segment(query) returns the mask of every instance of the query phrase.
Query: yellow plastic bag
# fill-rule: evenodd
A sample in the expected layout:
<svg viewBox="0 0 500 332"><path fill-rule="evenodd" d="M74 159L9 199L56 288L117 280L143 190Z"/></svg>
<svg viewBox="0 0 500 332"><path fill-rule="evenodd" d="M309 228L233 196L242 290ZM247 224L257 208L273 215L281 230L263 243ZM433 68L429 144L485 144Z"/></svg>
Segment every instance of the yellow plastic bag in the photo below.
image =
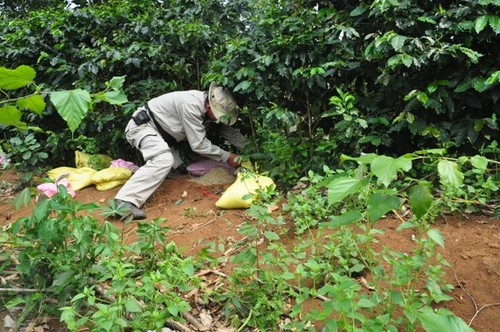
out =
<svg viewBox="0 0 500 332"><path fill-rule="evenodd" d="M93 184L91 180L91 176L98 171L88 167L77 168L69 167L62 166L51 170L47 172L47 176L53 180L57 181L61 178L67 178L73 190L77 191Z"/></svg>
<svg viewBox="0 0 500 332"><path fill-rule="evenodd" d="M275 187L275 183L271 178L253 173L247 172L248 173L239 172L235 181L224 193L215 204L218 207L224 209L249 208L252 203L257 190L260 189L264 189L270 186L274 189Z"/></svg>
<svg viewBox="0 0 500 332"><path fill-rule="evenodd" d="M96 184L96 189L100 191L103 191L111 189L124 184L128 180L117 180L113 181L101 183Z"/></svg>
<svg viewBox="0 0 500 332"><path fill-rule="evenodd" d="M77 168L85 167L89 167L94 169L98 171L109 167L112 161L112 158L106 155L102 154L97 154L93 155L85 153L79 151L75 151L75 164Z"/></svg>
<svg viewBox="0 0 500 332"><path fill-rule="evenodd" d="M109 167L111 168L106 168L97 172L92 175L91 179L92 183L96 185L96 189L101 190L107 190L123 184L132 176L131 170L125 168L117 167Z"/></svg>

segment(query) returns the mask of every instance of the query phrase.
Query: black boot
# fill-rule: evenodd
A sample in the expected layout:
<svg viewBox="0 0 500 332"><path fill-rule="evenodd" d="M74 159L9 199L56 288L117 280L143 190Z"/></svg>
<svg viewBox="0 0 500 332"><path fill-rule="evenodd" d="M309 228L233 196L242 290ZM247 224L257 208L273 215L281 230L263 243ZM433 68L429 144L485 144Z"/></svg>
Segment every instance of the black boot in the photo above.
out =
<svg viewBox="0 0 500 332"><path fill-rule="evenodd" d="M133 204L129 202L120 200L119 199L115 199L114 201L117 207L121 208L125 210L124 213L119 215L121 219L125 219L127 217L131 215L133 216L132 220L141 220L146 218L146 216L145 212L141 210Z"/></svg>

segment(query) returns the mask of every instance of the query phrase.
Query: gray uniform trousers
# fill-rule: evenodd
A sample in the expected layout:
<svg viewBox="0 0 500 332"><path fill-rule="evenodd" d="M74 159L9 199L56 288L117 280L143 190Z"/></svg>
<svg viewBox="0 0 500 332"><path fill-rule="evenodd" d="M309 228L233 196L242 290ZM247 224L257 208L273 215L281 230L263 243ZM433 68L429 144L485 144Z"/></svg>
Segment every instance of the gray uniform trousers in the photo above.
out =
<svg viewBox="0 0 500 332"><path fill-rule="evenodd" d="M123 186L114 198L132 203L140 208L145 202L158 188L167 176L171 169L177 167L182 163L178 151L170 148L155 127L149 122L138 126L131 119L125 130L126 139L129 143L140 151L144 160L145 164L137 170L127 182Z"/></svg>

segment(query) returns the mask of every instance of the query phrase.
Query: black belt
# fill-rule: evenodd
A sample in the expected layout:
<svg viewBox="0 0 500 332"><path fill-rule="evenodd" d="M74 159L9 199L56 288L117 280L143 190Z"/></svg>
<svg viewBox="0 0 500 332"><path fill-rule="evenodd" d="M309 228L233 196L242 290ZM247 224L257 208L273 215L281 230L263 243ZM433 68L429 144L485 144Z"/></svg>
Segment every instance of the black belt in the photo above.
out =
<svg viewBox="0 0 500 332"><path fill-rule="evenodd" d="M152 120L163 139L166 141L169 146L175 147L180 144L179 143L176 139L162 128L156 119L153 112L150 109L148 104L147 102L144 106L146 110L140 112L144 112L143 117L139 116L133 117L134 121L139 125L142 124L137 121L136 122L136 118L145 118L144 115L147 115L147 119L148 118Z"/></svg>

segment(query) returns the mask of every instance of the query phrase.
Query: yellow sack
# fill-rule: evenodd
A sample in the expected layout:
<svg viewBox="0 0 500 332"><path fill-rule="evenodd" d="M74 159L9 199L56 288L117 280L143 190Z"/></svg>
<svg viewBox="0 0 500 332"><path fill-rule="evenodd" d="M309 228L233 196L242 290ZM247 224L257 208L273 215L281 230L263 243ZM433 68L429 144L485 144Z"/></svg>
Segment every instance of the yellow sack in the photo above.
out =
<svg viewBox="0 0 500 332"><path fill-rule="evenodd" d="M61 178L67 178L71 186L71 190L77 191L86 187L92 185L91 176L98 171L88 167L77 168L67 167L62 166L51 170L47 172L48 177L52 179L53 181L57 181Z"/></svg>
<svg viewBox="0 0 500 332"><path fill-rule="evenodd" d="M75 151L75 164L77 168L85 167L89 167L99 171L100 170L107 168L111 165L112 158L106 155L102 154L98 154L92 155L78 151Z"/></svg>
<svg viewBox="0 0 500 332"><path fill-rule="evenodd" d="M93 174L91 178L92 183L95 184L98 190L108 190L125 183L132 175L132 171L126 168L116 167L110 167L99 171Z"/></svg>
<svg viewBox="0 0 500 332"><path fill-rule="evenodd" d="M117 180L113 181L101 183L96 184L96 189L102 191L108 190L114 188L123 184L128 181L126 180Z"/></svg>
<svg viewBox="0 0 500 332"><path fill-rule="evenodd" d="M253 201L253 197L258 189L264 189L270 186L274 189L275 185L271 178L253 173L245 173L239 172L235 181L224 193L215 204L218 207L223 209L244 208L249 208Z"/></svg>

